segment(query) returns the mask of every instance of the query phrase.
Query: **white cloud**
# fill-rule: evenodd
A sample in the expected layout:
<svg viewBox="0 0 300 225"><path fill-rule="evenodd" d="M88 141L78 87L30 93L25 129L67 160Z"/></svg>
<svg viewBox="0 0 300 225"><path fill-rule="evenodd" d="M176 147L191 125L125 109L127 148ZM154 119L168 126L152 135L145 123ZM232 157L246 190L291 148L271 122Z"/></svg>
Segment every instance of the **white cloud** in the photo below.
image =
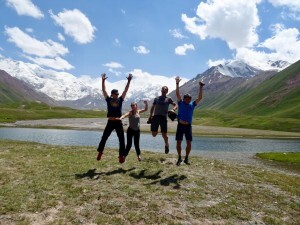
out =
<svg viewBox="0 0 300 225"><path fill-rule="evenodd" d="M209 68L213 66L217 66L221 64L223 64L227 61L224 59L221 59L217 60L214 61L210 60L207 62L207 64L209 67Z"/></svg>
<svg viewBox="0 0 300 225"><path fill-rule="evenodd" d="M298 29L294 28L285 29L281 26L277 26L277 29L274 30L274 36L267 39L258 45L258 49L261 48L263 49L261 50L243 48L237 49L236 58L243 60L248 63L255 66L262 68L266 68L269 66L268 63L269 59L271 61L283 60L288 62L293 63L300 59L300 33ZM266 51L262 50L266 49Z"/></svg>
<svg viewBox="0 0 300 225"><path fill-rule="evenodd" d="M116 46L120 46L121 44L118 38L115 38L114 41L114 45Z"/></svg>
<svg viewBox="0 0 300 225"><path fill-rule="evenodd" d="M65 37L60 33L58 33L57 36L60 41L65 41Z"/></svg>
<svg viewBox="0 0 300 225"><path fill-rule="evenodd" d="M288 9L288 12L284 12L283 10L282 15L288 14L286 15L291 18L296 20L300 20L300 1L298 0L268 0L273 6L278 7L284 7Z"/></svg>
<svg viewBox="0 0 300 225"><path fill-rule="evenodd" d="M6 4L10 7L16 10L17 14L20 15L30 16L35 18L39 19L44 17L43 13L41 12L39 8L32 3L31 0L6 0Z"/></svg>
<svg viewBox="0 0 300 225"><path fill-rule="evenodd" d="M26 58L35 63L41 66L44 66L52 68L58 70L69 70L73 68L75 68L65 60L60 57L50 58L35 58L27 56L25 56Z"/></svg>
<svg viewBox="0 0 300 225"><path fill-rule="evenodd" d="M91 23L87 17L79 10L77 9L71 10L67 10L65 9L64 11L59 13L56 15L53 14L51 10L49 12L51 16L51 17L59 26L63 27L65 34L73 38L75 42L79 43L80 44L85 44L90 42L93 41L94 37L94 33L96 29Z"/></svg>
<svg viewBox="0 0 300 225"><path fill-rule="evenodd" d="M255 30L260 24L256 4L260 3L261 0L253 0L249 1L241 0L211 0L206 3L201 1L197 9L195 17L189 18L186 14L182 14L182 20L185 24L185 28L190 32L199 36L203 40L207 38L219 38L227 42L228 46L232 49L243 47L250 47L258 42L258 36Z"/></svg>
<svg viewBox="0 0 300 225"><path fill-rule="evenodd" d="M33 33L33 29L31 28L26 28L25 30L29 33Z"/></svg>
<svg viewBox="0 0 300 225"><path fill-rule="evenodd" d="M195 50L194 46L192 45L194 44L184 44L184 45L176 47L175 50L175 54L180 55L186 55L186 51L189 50Z"/></svg>
<svg viewBox="0 0 300 225"><path fill-rule="evenodd" d="M124 68L123 67L120 63L116 62L109 62L111 63L102 64L105 66L109 68L116 69Z"/></svg>
<svg viewBox="0 0 300 225"><path fill-rule="evenodd" d="M121 9L122 14L126 14L126 11L123 9Z"/></svg>
<svg viewBox="0 0 300 225"><path fill-rule="evenodd" d="M34 38L33 38L26 33L25 33L17 27L9 28L10 27L5 27L5 32L8 36L8 41L15 44L18 47L25 53L27 54L34 55L41 57L55 57L59 55L64 55L68 53L68 48L65 47L59 43L49 40L42 42Z"/></svg>
<svg viewBox="0 0 300 225"><path fill-rule="evenodd" d="M145 46L139 45L141 46L136 46L138 47L134 46L133 49L133 50L139 54L149 54L150 53L150 49L149 51Z"/></svg>
<svg viewBox="0 0 300 225"><path fill-rule="evenodd" d="M183 35L179 29L172 29L174 30L170 29L169 31L172 36L176 38L181 39L188 38L188 37Z"/></svg>

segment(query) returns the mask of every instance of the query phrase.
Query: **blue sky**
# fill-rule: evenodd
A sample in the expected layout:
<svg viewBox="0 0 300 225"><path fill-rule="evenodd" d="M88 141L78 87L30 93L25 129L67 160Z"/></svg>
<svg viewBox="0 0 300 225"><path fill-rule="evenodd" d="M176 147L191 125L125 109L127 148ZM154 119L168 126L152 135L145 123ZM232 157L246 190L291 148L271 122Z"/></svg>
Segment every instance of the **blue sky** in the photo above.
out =
<svg viewBox="0 0 300 225"><path fill-rule="evenodd" d="M268 69L267 61L284 60L292 63L300 59L300 1L292 0L211 0L204 1L194 0L57 0L46 1L28 0L0 0L0 57L36 64L44 68L67 72L79 77L85 75L95 78L104 72L109 74L111 81L117 81L124 78L127 73L139 71L153 75L157 75L169 77L178 75L190 79L203 72L211 66L229 60L240 59L252 65Z"/></svg>

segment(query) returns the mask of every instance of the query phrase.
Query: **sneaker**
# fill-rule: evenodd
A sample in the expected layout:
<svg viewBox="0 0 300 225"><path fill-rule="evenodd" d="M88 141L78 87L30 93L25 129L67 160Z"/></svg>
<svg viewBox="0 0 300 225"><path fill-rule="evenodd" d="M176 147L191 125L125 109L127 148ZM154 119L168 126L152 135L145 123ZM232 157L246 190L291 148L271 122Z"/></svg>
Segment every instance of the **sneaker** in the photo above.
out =
<svg viewBox="0 0 300 225"><path fill-rule="evenodd" d="M177 162L176 165L179 166L180 166L180 165L182 161L181 157L179 157Z"/></svg>
<svg viewBox="0 0 300 225"><path fill-rule="evenodd" d="M103 154L103 152L99 152L96 159L97 159L98 162L101 158Z"/></svg>
<svg viewBox="0 0 300 225"><path fill-rule="evenodd" d="M140 155L137 156L138 160L138 161L142 161L142 159Z"/></svg>
<svg viewBox="0 0 300 225"><path fill-rule="evenodd" d="M168 154L169 152L169 146L165 146L165 154Z"/></svg>
<svg viewBox="0 0 300 225"><path fill-rule="evenodd" d="M190 165L190 164L187 158L185 158L184 161L185 164Z"/></svg>
<svg viewBox="0 0 300 225"><path fill-rule="evenodd" d="M125 156L119 156L119 163L121 163L121 164L125 162Z"/></svg>

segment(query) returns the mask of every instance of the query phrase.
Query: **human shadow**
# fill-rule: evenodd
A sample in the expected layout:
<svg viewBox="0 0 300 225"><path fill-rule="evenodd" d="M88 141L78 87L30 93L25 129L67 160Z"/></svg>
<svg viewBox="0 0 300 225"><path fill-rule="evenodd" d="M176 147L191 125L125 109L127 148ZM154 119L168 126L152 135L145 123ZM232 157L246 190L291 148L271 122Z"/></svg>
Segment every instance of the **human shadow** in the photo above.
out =
<svg viewBox="0 0 300 225"><path fill-rule="evenodd" d="M99 179L100 175L104 174L106 173L98 173L97 174L96 169L89 169L86 173L80 174L75 174L75 178L78 179L88 178L93 179Z"/></svg>
<svg viewBox="0 0 300 225"><path fill-rule="evenodd" d="M155 184L160 183L160 185L165 186L170 186L172 184L176 185L172 188L176 189L180 189L181 185L180 185L179 181L181 181L187 178L185 175L178 176L177 174L170 176L163 179L159 179L161 180L151 182L150 184Z"/></svg>
<svg viewBox="0 0 300 225"><path fill-rule="evenodd" d="M142 170L138 173L131 173L128 175L136 179L140 179L144 178L146 179L155 180L161 178L161 176L159 174L163 171L161 170L152 175L145 175L145 171L147 170L144 169Z"/></svg>
<svg viewBox="0 0 300 225"><path fill-rule="evenodd" d="M127 170L125 170L122 168L117 169L112 171L106 172L96 172L96 169L89 169L86 173L80 174L75 174L75 178L78 179L88 178L93 179L99 179L101 175L112 176L110 175L120 174L124 174L131 171L135 169L135 167L132 168Z"/></svg>

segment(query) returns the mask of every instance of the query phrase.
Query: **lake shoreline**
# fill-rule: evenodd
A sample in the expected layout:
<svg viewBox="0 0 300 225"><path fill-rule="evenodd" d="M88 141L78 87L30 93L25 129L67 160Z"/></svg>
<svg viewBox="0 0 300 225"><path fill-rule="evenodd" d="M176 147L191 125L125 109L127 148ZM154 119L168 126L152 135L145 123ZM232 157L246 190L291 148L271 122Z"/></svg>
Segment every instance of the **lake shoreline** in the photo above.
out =
<svg viewBox="0 0 300 225"><path fill-rule="evenodd" d="M211 126L193 125L193 135L196 136L217 137L232 138L252 138L275 139L300 139L300 133L296 132L273 131L269 130L262 130L241 128L221 127ZM14 123L0 123L0 127L14 127L31 128L64 129L81 130L100 131L104 130L107 120L106 118L67 118L63 119L55 119L35 120L31 120L17 121ZM145 118L141 118L141 132L146 133L150 133L150 125L146 123L147 119ZM176 130L177 122L168 121L168 133L175 134ZM127 129L128 123L126 119L123 122L125 132Z"/></svg>

